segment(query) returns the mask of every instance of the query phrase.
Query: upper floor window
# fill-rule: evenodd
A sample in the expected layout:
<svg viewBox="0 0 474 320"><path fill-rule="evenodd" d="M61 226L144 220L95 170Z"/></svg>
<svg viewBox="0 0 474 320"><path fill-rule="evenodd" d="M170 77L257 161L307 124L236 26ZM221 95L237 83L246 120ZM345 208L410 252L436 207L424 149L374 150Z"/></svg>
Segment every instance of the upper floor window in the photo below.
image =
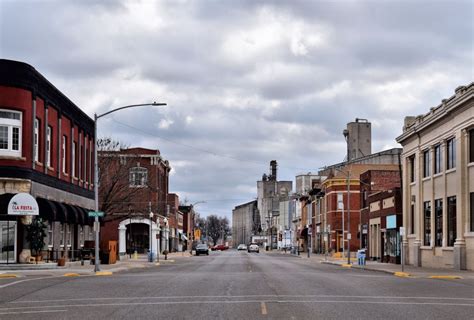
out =
<svg viewBox="0 0 474 320"><path fill-rule="evenodd" d="M62 171L63 173L67 173L67 161L66 163L67 155L67 137L64 135L63 134L62 141L62 151L61 155L62 163Z"/></svg>
<svg viewBox="0 0 474 320"><path fill-rule="evenodd" d="M424 245L426 246L430 246L431 244L431 205L430 201L426 201L423 205L424 217Z"/></svg>
<svg viewBox="0 0 474 320"><path fill-rule="evenodd" d="M410 158L409 156L409 168L410 182L415 182L415 156L411 156Z"/></svg>
<svg viewBox="0 0 474 320"><path fill-rule="evenodd" d="M142 167L134 167L130 169L130 173L129 178L130 186L137 187L143 187L147 185L147 169Z"/></svg>
<svg viewBox="0 0 474 320"><path fill-rule="evenodd" d="M447 158L447 168L448 170L456 167L456 147L455 140L456 139L452 138L447 141L447 154L446 152Z"/></svg>
<svg viewBox="0 0 474 320"><path fill-rule="evenodd" d="M423 177L427 177L430 176L431 158L430 150L428 150L423 152Z"/></svg>
<svg viewBox="0 0 474 320"><path fill-rule="evenodd" d="M22 113L20 112L4 110L0 110L0 155L15 156L21 156L21 147L22 117Z"/></svg>
<svg viewBox="0 0 474 320"><path fill-rule="evenodd" d="M39 119L36 118L34 122L34 158L35 162L39 162L39 134L40 126Z"/></svg>
<svg viewBox="0 0 474 320"><path fill-rule="evenodd" d="M76 177L76 142L73 141L72 145L71 166L71 173L73 177Z"/></svg>
<svg viewBox="0 0 474 320"><path fill-rule="evenodd" d="M441 172L442 170L442 161L441 144L440 146L439 144L434 147L434 174L437 174Z"/></svg>
<svg viewBox="0 0 474 320"><path fill-rule="evenodd" d="M472 130L469 130L469 162L474 162L474 129L470 129Z"/></svg>
<svg viewBox="0 0 474 320"><path fill-rule="evenodd" d="M52 156L51 155L52 151L51 147L52 137L52 130L51 126L48 126L47 128L47 132L46 151L46 163L47 167L51 167L51 160Z"/></svg>

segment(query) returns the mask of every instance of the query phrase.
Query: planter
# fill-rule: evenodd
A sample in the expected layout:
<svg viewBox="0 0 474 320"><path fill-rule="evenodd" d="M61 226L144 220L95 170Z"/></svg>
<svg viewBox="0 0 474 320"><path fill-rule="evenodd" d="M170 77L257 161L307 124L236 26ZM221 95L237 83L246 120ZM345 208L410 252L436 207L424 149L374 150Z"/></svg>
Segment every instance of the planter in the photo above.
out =
<svg viewBox="0 0 474 320"><path fill-rule="evenodd" d="M37 263L40 262L42 262L43 258L42 255L37 255L35 258Z"/></svg>

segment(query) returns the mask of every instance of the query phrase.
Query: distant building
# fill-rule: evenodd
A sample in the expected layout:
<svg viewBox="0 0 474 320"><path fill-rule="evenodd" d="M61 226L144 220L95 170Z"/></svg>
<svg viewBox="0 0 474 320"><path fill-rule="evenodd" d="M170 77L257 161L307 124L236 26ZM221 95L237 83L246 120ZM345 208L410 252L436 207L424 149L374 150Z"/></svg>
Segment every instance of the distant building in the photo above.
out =
<svg viewBox="0 0 474 320"><path fill-rule="evenodd" d="M371 143L371 123L367 121L369 120L356 118L355 122L351 122L347 124L347 128L343 132L344 137L346 138L347 146L347 161L351 161L372 154Z"/></svg>
<svg viewBox="0 0 474 320"><path fill-rule="evenodd" d="M259 231L261 235L266 235L268 238L268 245L272 245L272 248L277 248L277 228L274 221L279 214L280 203L280 198L287 198L292 189L292 181L277 181L277 161L273 160L270 163L270 175L264 174L261 181L257 181L257 206L259 214L259 218L260 226Z"/></svg>
<svg viewBox="0 0 474 320"><path fill-rule="evenodd" d="M233 245L235 248L240 244L248 244L251 242L251 238L256 232L257 226L256 222L258 218L257 201L255 200L235 207L232 212L232 233Z"/></svg>
<svg viewBox="0 0 474 320"><path fill-rule="evenodd" d="M406 117L403 132L396 140L403 146L402 162L403 166L403 224L407 231L404 237L404 245L407 263L415 266L438 267L474 270L474 82L457 88L454 95L447 99L442 100L441 104L430 109L429 113L415 117Z"/></svg>

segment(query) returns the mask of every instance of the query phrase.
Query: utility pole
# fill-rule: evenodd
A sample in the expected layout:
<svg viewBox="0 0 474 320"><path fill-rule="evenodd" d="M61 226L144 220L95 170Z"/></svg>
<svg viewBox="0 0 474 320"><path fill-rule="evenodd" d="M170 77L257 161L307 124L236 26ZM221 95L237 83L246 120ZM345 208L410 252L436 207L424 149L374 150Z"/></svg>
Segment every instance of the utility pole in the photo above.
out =
<svg viewBox="0 0 474 320"><path fill-rule="evenodd" d="M350 170L347 174L347 202L348 222L348 259L347 263L350 264L351 264L350 255L350 244L352 237L350 227L351 226L350 221L350 215L351 211L350 202Z"/></svg>

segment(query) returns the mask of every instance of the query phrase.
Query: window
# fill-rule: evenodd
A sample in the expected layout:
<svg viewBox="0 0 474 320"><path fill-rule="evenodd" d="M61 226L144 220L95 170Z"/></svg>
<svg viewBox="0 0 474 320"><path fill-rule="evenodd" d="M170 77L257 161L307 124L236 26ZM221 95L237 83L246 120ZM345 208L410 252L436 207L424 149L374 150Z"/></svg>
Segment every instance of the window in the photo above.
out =
<svg viewBox="0 0 474 320"><path fill-rule="evenodd" d="M474 129L470 129L472 130L469 130L469 162L474 162Z"/></svg>
<svg viewBox="0 0 474 320"><path fill-rule="evenodd" d="M65 224L61 223L60 226L60 246L62 247L64 246L65 234Z"/></svg>
<svg viewBox="0 0 474 320"><path fill-rule="evenodd" d="M447 170L451 169L456 167L456 150L455 139L453 138L447 141Z"/></svg>
<svg viewBox="0 0 474 320"><path fill-rule="evenodd" d="M411 227L410 234L414 234L415 232L415 225L414 227L415 221L415 217L414 219L415 213L415 204L413 203L411 204L410 215L410 220L411 222L410 229Z"/></svg>
<svg viewBox="0 0 474 320"><path fill-rule="evenodd" d="M75 171L76 165L76 142L73 142L72 144L72 148L71 165L71 173L73 177L76 177Z"/></svg>
<svg viewBox="0 0 474 320"><path fill-rule="evenodd" d="M454 243L456 239L456 198L454 195L453 197L449 197L447 198L448 206L447 211L448 209L447 216L448 228L447 233L448 231L447 237L448 235L447 242L447 246L454 246Z"/></svg>
<svg viewBox="0 0 474 320"><path fill-rule="evenodd" d="M415 182L415 156L411 156L409 159L409 166L410 182Z"/></svg>
<svg viewBox="0 0 474 320"><path fill-rule="evenodd" d="M147 169L142 167L134 167L130 169L130 178L129 176L130 182L130 186L137 187L142 187L146 186L147 182Z"/></svg>
<svg viewBox="0 0 474 320"><path fill-rule="evenodd" d="M67 226L66 224L67 230L67 238L66 243L68 247L71 247L72 245L72 233L73 225L68 224Z"/></svg>
<svg viewBox="0 0 474 320"><path fill-rule="evenodd" d="M434 174L437 174L441 172L442 170L442 159L441 148L441 144L440 146L439 144L434 147Z"/></svg>
<svg viewBox="0 0 474 320"><path fill-rule="evenodd" d="M82 174L83 156L83 147L81 143L80 144L79 148L78 163L78 177L79 179L83 179Z"/></svg>
<svg viewBox="0 0 474 320"><path fill-rule="evenodd" d="M21 156L21 133L22 123L21 116L22 116L21 112L2 110L0 110L0 154L8 156Z"/></svg>
<svg viewBox="0 0 474 320"><path fill-rule="evenodd" d="M48 246L51 247L53 246L53 235L54 237L53 228L53 222L49 221L48 224L48 229L47 227L48 235Z"/></svg>
<svg viewBox="0 0 474 320"><path fill-rule="evenodd" d="M67 137L64 135L63 134L62 141L62 153L61 158L62 156L62 171L63 173L67 173L67 161L66 163L67 155Z"/></svg>
<svg viewBox="0 0 474 320"><path fill-rule="evenodd" d="M442 199L439 199L435 200L435 246L440 247L442 247L443 241L443 203Z"/></svg>
<svg viewBox="0 0 474 320"><path fill-rule="evenodd" d="M429 177L430 175L430 169L431 163L430 150L427 150L423 152L423 177Z"/></svg>
<svg viewBox="0 0 474 320"><path fill-rule="evenodd" d="M474 232L474 192L472 193L470 193L470 231L473 232Z"/></svg>
<svg viewBox="0 0 474 320"><path fill-rule="evenodd" d="M52 159L51 152L52 152L51 148L52 134L52 130L51 126L48 126L47 129L46 154L46 165L47 167L51 167L51 157Z"/></svg>
<svg viewBox="0 0 474 320"><path fill-rule="evenodd" d="M431 206L430 201L426 201L425 203L424 201L424 245L426 246L430 246L431 244Z"/></svg>
<svg viewBox="0 0 474 320"><path fill-rule="evenodd" d="M84 146L83 163L83 179L86 183L87 179L87 161L88 157L87 156L87 139L88 138L84 137Z"/></svg>
<svg viewBox="0 0 474 320"><path fill-rule="evenodd" d="M81 249L84 245L84 226L80 225L78 226L79 240L79 247L81 247Z"/></svg>
<svg viewBox="0 0 474 320"><path fill-rule="evenodd" d="M39 119L35 119L34 124L34 158L35 162L39 162L39 132L40 124Z"/></svg>

